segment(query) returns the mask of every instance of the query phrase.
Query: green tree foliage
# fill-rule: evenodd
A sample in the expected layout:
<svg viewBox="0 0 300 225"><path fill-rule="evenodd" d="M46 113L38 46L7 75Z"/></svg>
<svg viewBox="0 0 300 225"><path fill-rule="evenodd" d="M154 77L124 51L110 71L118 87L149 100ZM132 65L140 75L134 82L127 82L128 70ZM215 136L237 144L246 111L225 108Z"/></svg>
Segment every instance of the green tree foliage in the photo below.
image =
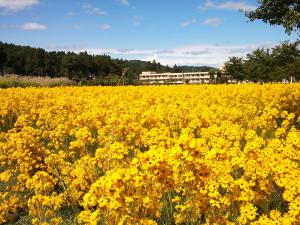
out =
<svg viewBox="0 0 300 225"><path fill-rule="evenodd" d="M54 51L48 52L40 48L34 48L3 43L0 42L0 73L15 74L27 76L39 76L60 77L67 77L72 80L85 84L115 85L126 84L133 84L137 83L138 75L143 71L168 72L181 72L187 68L176 65L172 68L168 66L164 66L155 61L149 62L134 60L113 59L107 55L90 55L86 52L82 52L78 54L71 52L56 52ZM202 71L207 71L212 67L193 67L193 70ZM123 73L126 67L126 74Z"/></svg>
<svg viewBox="0 0 300 225"><path fill-rule="evenodd" d="M294 79L299 80L300 78L300 42L298 41L294 43L285 42L271 49L258 49L248 54L245 59L241 58L235 57L230 58L225 64L224 70L226 75L233 79L241 81L242 80L248 80L256 82L264 81L265 82L278 81Z"/></svg>
<svg viewBox="0 0 300 225"><path fill-rule="evenodd" d="M215 83L216 79L215 80L215 75L216 75L218 70L214 68L213 68L208 71L208 72L210 76L210 79L212 83Z"/></svg>
<svg viewBox="0 0 300 225"><path fill-rule="evenodd" d="M210 76L214 76L217 72L217 69L213 68L208 71L208 72Z"/></svg>
<svg viewBox="0 0 300 225"><path fill-rule="evenodd" d="M276 80L282 80L282 78L280 79L276 79L273 75L275 74L272 74L273 70L274 59L271 54L269 49L258 49L249 54L247 54L246 59L243 66L244 78L246 78L253 81L271 81L275 79Z"/></svg>
<svg viewBox="0 0 300 225"><path fill-rule="evenodd" d="M296 31L300 32L300 0L258 0L259 6L256 10L250 12L246 12L246 16L252 21L259 19L263 20L266 23L273 25L282 25L285 29L286 33L290 34L292 31Z"/></svg>
<svg viewBox="0 0 300 225"><path fill-rule="evenodd" d="M224 67L225 75L229 76L233 79L240 81L245 79L245 74L243 66L243 59L238 57L231 57L228 62L226 62Z"/></svg>
<svg viewBox="0 0 300 225"><path fill-rule="evenodd" d="M3 74L3 70L4 64L6 60L6 55L4 50L5 50L3 46L0 45L0 74Z"/></svg>
<svg viewBox="0 0 300 225"><path fill-rule="evenodd" d="M299 81L300 79L300 56L297 56L294 63L293 64L293 68L295 73L294 73L295 75L295 77L294 75L295 79Z"/></svg>
<svg viewBox="0 0 300 225"><path fill-rule="evenodd" d="M180 66L178 66L175 64L172 70L172 72L176 73L180 73L184 71L182 69Z"/></svg>
<svg viewBox="0 0 300 225"><path fill-rule="evenodd" d="M282 73L286 76L283 78L287 78L294 77L299 80L300 70L299 71L300 64L300 60L299 62L300 56L300 41L297 41L297 42L290 44L288 42L284 42L280 45L275 47L272 52L275 63L274 63L276 66L278 71L282 71Z"/></svg>

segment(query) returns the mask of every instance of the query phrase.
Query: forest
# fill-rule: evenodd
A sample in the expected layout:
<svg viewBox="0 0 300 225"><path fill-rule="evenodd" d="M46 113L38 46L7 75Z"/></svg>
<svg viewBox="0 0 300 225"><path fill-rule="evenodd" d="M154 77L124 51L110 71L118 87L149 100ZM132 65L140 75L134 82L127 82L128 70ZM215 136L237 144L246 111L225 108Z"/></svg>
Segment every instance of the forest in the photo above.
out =
<svg viewBox="0 0 300 225"><path fill-rule="evenodd" d="M230 57L223 67L221 71L215 68L207 66L198 67L194 66L179 66L175 65L171 67L167 65L162 65L158 62L154 61L150 62L138 60L132 60L114 59L107 55L91 55L86 52L74 53L75 52L52 51L49 52L43 49L4 43L0 42L0 74L15 74L23 76L32 76L56 78L61 77L67 78L73 82L88 85L131 85L138 84L138 75L143 71L174 72L207 71L212 75L217 74L217 79L212 83L226 83L231 80L237 82L247 81L248 82L271 82L296 81L300 79L300 41L292 42L286 41L272 48L263 48L257 49L243 57Z"/></svg>
<svg viewBox="0 0 300 225"><path fill-rule="evenodd" d="M36 76L43 77L45 76L53 78L60 77L65 77L76 82L80 82L86 84L116 85L135 84L137 83L138 75L143 71L170 72L195 71L208 71L215 68L205 66L201 67L180 66L174 65L173 67L161 65L160 63L155 61L149 62L137 60L112 59L109 55L91 55L86 52L82 52L78 54L73 52L53 51L49 52L41 48L35 48L27 46L22 46L0 42L0 74L15 74L25 76Z"/></svg>
<svg viewBox="0 0 300 225"><path fill-rule="evenodd" d="M300 40L292 43L286 41L270 49L268 48L261 48L254 51L248 54L244 58L236 57L231 57L228 62L225 63L223 70L223 76L232 79L236 80L237 82L246 80L252 82L273 82L292 81L296 81L300 79Z"/></svg>

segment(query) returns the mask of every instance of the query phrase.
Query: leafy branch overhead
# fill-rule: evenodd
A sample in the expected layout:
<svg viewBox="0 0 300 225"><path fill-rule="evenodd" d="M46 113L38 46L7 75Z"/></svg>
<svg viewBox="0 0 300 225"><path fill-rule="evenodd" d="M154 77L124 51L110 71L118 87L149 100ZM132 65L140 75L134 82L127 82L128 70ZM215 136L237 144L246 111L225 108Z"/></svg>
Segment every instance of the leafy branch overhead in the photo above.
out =
<svg viewBox="0 0 300 225"><path fill-rule="evenodd" d="M255 11L245 12L246 16L252 21L257 19L262 20L266 23L268 23L271 25L280 25L284 27L287 34L292 34L290 33L294 31L300 33L300 0L258 0L259 6Z"/></svg>

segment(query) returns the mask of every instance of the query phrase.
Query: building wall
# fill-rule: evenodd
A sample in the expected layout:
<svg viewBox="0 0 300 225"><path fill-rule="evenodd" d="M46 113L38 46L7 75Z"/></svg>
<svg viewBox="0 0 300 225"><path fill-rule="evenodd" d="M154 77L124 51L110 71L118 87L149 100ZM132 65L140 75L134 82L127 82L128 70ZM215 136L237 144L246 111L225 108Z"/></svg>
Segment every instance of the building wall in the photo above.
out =
<svg viewBox="0 0 300 225"><path fill-rule="evenodd" d="M139 75L139 79L142 83L153 84L162 84L166 83L179 84L189 83L193 84L208 83L210 82L210 76L208 72L197 72L177 73L166 73L146 72L141 72L143 73Z"/></svg>

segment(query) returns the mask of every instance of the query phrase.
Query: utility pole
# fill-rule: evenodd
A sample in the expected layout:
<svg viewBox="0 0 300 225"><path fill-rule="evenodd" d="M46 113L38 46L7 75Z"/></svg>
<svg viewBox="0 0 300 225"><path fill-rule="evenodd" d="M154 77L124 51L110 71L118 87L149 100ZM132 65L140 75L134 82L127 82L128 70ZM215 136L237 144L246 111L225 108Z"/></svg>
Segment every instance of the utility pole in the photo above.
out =
<svg viewBox="0 0 300 225"><path fill-rule="evenodd" d="M129 67L125 68L122 69L122 74L120 80L119 78L118 87L121 83L124 87L125 83L125 76L127 73L129 69Z"/></svg>

